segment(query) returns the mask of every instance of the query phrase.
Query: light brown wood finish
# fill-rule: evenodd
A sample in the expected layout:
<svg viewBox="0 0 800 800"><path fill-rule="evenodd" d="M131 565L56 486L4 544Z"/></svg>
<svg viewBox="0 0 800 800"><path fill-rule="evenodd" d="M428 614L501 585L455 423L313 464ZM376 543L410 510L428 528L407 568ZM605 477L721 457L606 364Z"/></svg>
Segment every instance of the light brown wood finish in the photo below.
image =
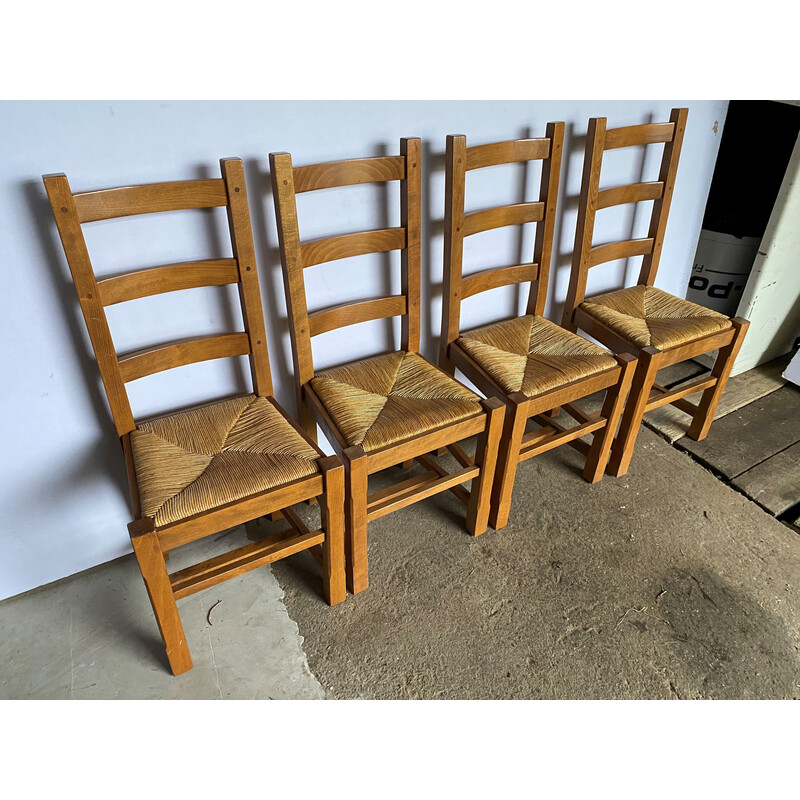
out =
<svg viewBox="0 0 800 800"><path fill-rule="evenodd" d="M73 194L64 175L44 176L44 180L125 455L135 521L129 525L130 536L174 675L190 670L192 663L175 600L304 549L321 547L323 591L331 604L344 600L343 509L343 468L336 459L327 457L311 442L319 456L318 473L160 527L150 518L140 516L139 493L129 434L136 428L124 384L143 376L206 359L250 355L254 393L269 400L296 431L303 432L271 397L272 385L242 161L234 158L220 161L222 180L186 181ZM189 209L226 206L234 258L166 265L96 282L80 223L176 209ZM112 340L103 306L192 287L237 283L246 330L152 348L140 353L118 356ZM281 508L291 522L290 504L324 494L323 527L318 531L290 530L169 575L165 566L169 550Z"/></svg>
<svg viewBox="0 0 800 800"><path fill-rule="evenodd" d="M465 136L448 136L446 149L445 252L440 365L452 373L456 366L487 396L502 401L506 409L492 494L489 522L496 530L508 522L515 474L520 461L594 433L592 448L582 442L579 449L588 457L584 475L592 483L602 476L609 456L613 435L632 376L632 366L627 358L618 359L619 365L603 372L530 397L518 392L507 392L457 344L460 331L460 305L463 300L489 289L517 283L529 282L527 314L542 316L546 302L563 146L564 123L549 123L545 138L467 147ZM538 200L464 215L465 171L532 158L543 159ZM483 271L465 278L462 273L463 237L494 227L532 222L537 222L533 263ZM601 389L608 390L603 413L591 419L587 418L576 429L562 430L550 426L532 438L525 439L526 421L565 403L571 403ZM572 414L582 413L570 407Z"/></svg>
<svg viewBox="0 0 800 800"><path fill-rule="evenodd" d="M160 266L101 280L97 284L103 306L108 306L132 300L172 291L209 286L238 283L238 267L236 259L212 259L203 261Z"/></svg>
<svg viewBox="0 0 800 800"><path fill-rule="evenodd" d="M345 544L347 587L353 594L368 588L367 522L443 491L450 490L469 503L466 525L471 531L486 528L495 457L492 452L503 421L491 404L467 418L367 453L359 446L350 446L310 384L314 371L311 337L363 321L393 316L402 316L400 351L418 353L420 344L421 175L421 141L413 137L400 140L400 155L294 167L289 153L274 153L269 156L288 306L298 401L307 431L319 425L345 466ZM296 193L334 186L388 180L400 181L400 227L336 236L309 243L301 243L296 210ZM345 257L400 249L402 293L308 312L305 285L308 266ZM433 460L426 466L427 453L437 451L476 433L481 439L476 462L450 475ZM393 465L411 466L416 459L425 471L368 497L368 476ZM460 485L472 479L474 488L469 493Z"/></svg>
<svg viewBox="0 0 800 800"><path fill-rule="evenodd" d="M195 209L227 206L228 197L224 181L220 179L182 181L124 187L78 193L74 194L74 201L79 223L84 223L126 216L177 210Z"/></svg>
<svg viewBox="0 0 800 800"><path fill-rule="evenodd" d="M367 321L406 314L407 302L405 295L397 295L375 298L368 300L342 304L313 312L308 315L309 329L311 337L339 328Z"/></svg>
<svg viewBox="0 0 800 800"><path fill-rule="evenodd" d="M579 308L585 298L588 272L593 266L620 258L643 255L638 285L654 286L662 249L688 115L688 109L672 109L669 122L607 129L606 118L596 118L589 121L571 275L562 324L572 330L579 328L617 353L630 353L638 358L638 365L608 466L609 472L618 476L627 472L643 413L669 403L693 416L689 434L703 438L708 432L718 402L747 329L747 321L734 319L732 328L704 336L664 351L637 347ZM658 181L599 189L603 155L605 150L653 143L664 143ZM598 209L641 201L654 201L647 238L592 246L595 214ZM720 348L711 379L702 379L673 391L660 391L654 384L656 370ZM685 399L689 394L703 392L700 403L696 406Z"/></svg>

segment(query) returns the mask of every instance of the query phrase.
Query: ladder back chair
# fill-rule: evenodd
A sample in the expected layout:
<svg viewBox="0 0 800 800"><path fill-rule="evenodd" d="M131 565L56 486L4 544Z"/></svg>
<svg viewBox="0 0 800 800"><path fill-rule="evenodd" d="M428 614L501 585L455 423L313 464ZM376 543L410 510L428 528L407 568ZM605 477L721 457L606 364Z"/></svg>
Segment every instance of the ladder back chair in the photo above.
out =
<svg viewBox="0 0 800 800"><path fill-rule="evenodd" d="M288 308L300 413L308 435L315 434L317 421L346 467L346 556L348 588L355 594L368 587L367 522L444 490L451 490L467 507L466 528L475 536L487 528L491 489L502 422L502 406L496 401L485 401L420 356L420 227L421 147L419 138L401 139L400 155L358 159L294 167L289 153L272 153L270 163ZM401 226L300 242L295 194L331 187L399 180L401 192ZM330 260L401 249L401 293L309 312L307 308L304 273L307 268ZM315 373L310 338L335 328L402 315L402 338L399 350ZM368 475L398 464L407 465L415 459L425 471L384 490L368 495ZM447 446L462 468L450 474L429 454ZM479 436L475 460L467 456L456 442L475 434ZM461 484L473 481L469 493Z"/></svg>
<svg viewBox="0 0 800 800"><path fill-rule="evenodd" d="M627 472L644 412L670 403L692 417L687 436L697 440L705 438L750 322L742 318L730 318L654 287L662 249L688 113L686 108L672 109L669 122L645 124L608 129L606 118L593 118L589 122L570 282L562 324L574 331L579 328L617 353L629 353L638 358L633 383L609 462L608 470L617 477ZM618 148L663 143L664 148L658 180L600 189L600 176L604 152ZM653 200L648 237L593 246L596 211L614 206ZM593 297L585 298L588 271L597 265L634 256L644 256L636 285ZM669 390L655 383L657 370L715 350L719 351L711 373ZM698 404L687 401L686 396L702 392Z"/></svg>
<svg viewBox="0 0 800 800"><path fill-rule="evenodd" d="M242 160L222 159L221 178L142 185L74 193L63 173L43 177L125 457L135 520L129 524L129 534L174 675L190 670L192 663L176 600L307 548L321 564L325 597L331 605L345 600L344 559L344 469L336 457L327 457L274 400ZM163 211L226 207L234 257L159 266L100 280L96 279L81 226L98 220ZM164 292L237 283L246 331L185 341L118 356L106 317L106 306ZM134 420L125 384L161 371L206 360L249 354L254 392L142 421ZM282 532L168 575L165 561L169 550L280 509L290 526ZM322 529L309 531L290 505L321 495Z"/></svg>
<svg viewBox="0 0 800 800"><path fill-rule="evenodd" d="M485 395L501 399L506 410L491 507L490 525L497 529L507 524L517 465L522 461L566 443L586 456L584 479L594 483L602 477L633 373L634 360L628 356L616 357L604 349L544 318L552 247L564 130L564 122L549 123L545 138L514 140L467 147L465 135L447 136L446 163L444 271L440 365L451 374L457 366ZM491 166L541 159L542 173L538 200L464 214L466 172ZM533 262L489 269L463 276L463 238L495 228L536 222ZM461 333L461 302L489 290L514 284L529 284L527 314ZM573 402L601 390L607 390L601 412L588 415ZM563 427L546 413L561 406L579 423L571 428ZM541 427L526 435L526 424L530 418ZM592 445L580 439L593 433Z"/></svg>

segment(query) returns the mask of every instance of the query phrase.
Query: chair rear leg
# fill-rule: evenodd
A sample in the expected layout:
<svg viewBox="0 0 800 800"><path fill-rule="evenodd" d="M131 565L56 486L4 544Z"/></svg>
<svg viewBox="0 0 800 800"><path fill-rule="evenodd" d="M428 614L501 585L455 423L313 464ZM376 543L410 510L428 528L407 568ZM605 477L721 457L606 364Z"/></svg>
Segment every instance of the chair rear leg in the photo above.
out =
<svg viewBox="0 0 800 800"><path fill-rule="evenodd" d="M145 584L173 675L177 676L191 669L193 665L160 545L151 520L144 518L130 523L128 527L133 547Z"/></svg>
<svg viewBox="0 0 800 800"><path fill-rule="evenodd" d="M636 358L629 354L625 353L616 356L621 368L619 379L616 385L608 388L601 413L606 420L606 425L594 434L592 444L586 460L583 476L589 483L596 483L602 478L610 455L611 448L619 421L631 386L636 365Z"/></svg>
<svg viewBox="0 0 800 800"><path fill-rule="evenodd" d="M635 443L652 387L655 381L661 359L661 351L649 345L640 351L631 389L624 410L619 430L613 444L608 469L611 474L617 477L624 475L628 470Z"/></svg>
<svg viewBox="0 0 800 800"><path fill-rule="evenodd" d="M750 322L742 318L733 318L732 322L735 332L731 343L720 350L715 361L711 375L717 378L717 383L703 392L697 408L687 433L689 438L699 441L706 437L713 421L716 410L736 359L741 348Z"/></svg>
<svg viewBox="0 0 800 800"><path fill-rule="evenodd" d="M499 447L499 457L492 495L489 523L496 531L506 525L508 520L515 476L517 469L521 445L527 421L525 406L527 399L522 393L517 392L509 396L502 436Z"/></svg>
<svg viewBox="0 0 800 800"><path fill-rule="evenodd" d="M344 528L345 469L335 457L326 457L318 461L322 472L325 490L323 503L321 504L322 522L325 538L322 548L323 557L322 564L324 596L328 604L332 606L346 600Z"/></svg>
<svg viewBox="0 0 800 800"><path fill-rule="evenodd" d="M367 500L368 484L367 457L360 445L343 450L343 460L346 472L345 485L345 550L347 587L351 593L356 594L368 588L367 518Z"/></svg>
<svg viewBox="0 0 800 800"><path fill-rule="evenodd" d="M489 518L498 447L503 427L504 413L504 404L495 398L482 401L482 405L487 414L487 422L484 430L479 436L476 448L475 463L480 469L478 476L473 479L467 511L466 520L467 531L476 537L486 531Z"/></svg>

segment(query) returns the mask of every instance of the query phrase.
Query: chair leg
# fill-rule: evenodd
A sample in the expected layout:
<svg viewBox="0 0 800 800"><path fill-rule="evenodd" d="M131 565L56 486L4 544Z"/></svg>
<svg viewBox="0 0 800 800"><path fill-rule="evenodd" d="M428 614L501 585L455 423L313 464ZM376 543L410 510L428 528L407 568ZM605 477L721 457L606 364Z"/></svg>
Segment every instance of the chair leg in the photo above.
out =
<svg viewBox="0 0 800 800"><path fill-rule="evenodd" d="M476 448L475 463L480 469L478 476L473 479L467 511L466 520L466 530L474 536L482 534L487 529L491 503L491 493L493 487L498 447L503 426L504 406L496 397L481 401L482 405L487 414L487 422L484 430L479 436Z"/></svg>
<svg viewBox="0 0 800 800"><path fill-rule="evenodd" d="M619 380L615 386L610 387L607 391L601 413L606 421L606 425L594 434L592 444L586 460L583 476L589 483L595 483L602 479L609 458L612 444L632 381L636 365L636 358L627 353L616 356L621 368Z"/></svg>
<svg viewBox="0 0 800 800"><path fill-rule="evenodd" d="M322 565L323 579L323 588L326 601L332 606L346 600L345 576L344 531L344 468L339 460L333 457L327 457L319 460L324 482L324 500L321 505L322 525L325 532L325 540L322 547L323 559Z"/></svg>
<svg viewBox="0 0 800 800"><path fill-rule="evenodd" d="M518 392L509 396L502 436L499 447L499 457L492 495L489 523L494 530L499 530L507 524L509 514L514 481L519 459L519 454L527 420L525 408L526 396Z"/></svg>
<svg viewBox="0 0 800 800"><path fill-rule="evenodd" d="M661 359L661 351L649 345L640 351L631 389L621 420L619 431L614 441L608 467L610 474L619 477L625 474L628 470L635 443L652 387L655 381Z"/></svg>
<svg viewBox="0 0 800 800"><path fill-rule="evenodd" d="M715 361L711 374L718 379L716 384L703 392L697 408L687 433L689 438L699 441L706 437L712 424L717 407L743 342L750 322L741 318L733 318L732 322L735 330L734 336L730 344L720 350Z"/></svg>
<svg viewBox="0 0 800 800"><path fill-rule="evenodd" d="M128 524L129 531L133 547L145 584L173 675L177 676L191 669L193 665L163 556L151 519L140 519Z"/></svg>
<svg viewBox="0 0 800 800"><path fill-rule="evenodd" d="M360 446L347 448L343 452L343 460L346 472L345 491L345 550L347 587L351 593L356 594L368 588L367 518L367 499L368 485L367 456Z"/></svg>

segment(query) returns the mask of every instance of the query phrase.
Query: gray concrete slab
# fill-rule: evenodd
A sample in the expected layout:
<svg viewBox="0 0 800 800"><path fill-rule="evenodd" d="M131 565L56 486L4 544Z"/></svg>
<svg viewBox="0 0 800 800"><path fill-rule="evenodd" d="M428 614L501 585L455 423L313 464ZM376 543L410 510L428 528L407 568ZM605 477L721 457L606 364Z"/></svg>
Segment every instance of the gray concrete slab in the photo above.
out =
<svg viewBox="0 0 800 800"><path fill-rule="evenodd" d="M289 619L282 601L283 594L268 566L178 602L194 665L192 670L176 678L171 675L143 583L132 555L3 602L0 607L4 635L0 640L0 698L93 699L135 698L139 699L320 698L325 694L309 670L296 624ZM169 566L175 570L247 541L249 537L243 527L175 551Z"/></svg>
<svg viewBox="0 0 800 800"><path fill-rule="evenodd" d="M685 437L677 441L677 447L691 453L697 458L729 480L741 474L800 440L800 389L789 384L780 389L716 421L705 440L697 442Z"/></svg>
<svg viewBox="0 0 800 800"><path fill-rule="evenodd" d="M310 667L332 698L800 698L800 537L649 430L642 431L629 475L588 486L580 477L581 456L566 446L520 465L509 526L473 539L462 529L463 507L447 492L369 524L370 588L329 614L305 589L306 566L286 560L272 570L286 592L286 606L305 637Z"/></svg>
<svg viewBox="0 0 800 800"><path fill-rule="evenodd" d="M800 502L800 441L764 461L740 475L731 484L776 516L781 514Z"/></svg>

